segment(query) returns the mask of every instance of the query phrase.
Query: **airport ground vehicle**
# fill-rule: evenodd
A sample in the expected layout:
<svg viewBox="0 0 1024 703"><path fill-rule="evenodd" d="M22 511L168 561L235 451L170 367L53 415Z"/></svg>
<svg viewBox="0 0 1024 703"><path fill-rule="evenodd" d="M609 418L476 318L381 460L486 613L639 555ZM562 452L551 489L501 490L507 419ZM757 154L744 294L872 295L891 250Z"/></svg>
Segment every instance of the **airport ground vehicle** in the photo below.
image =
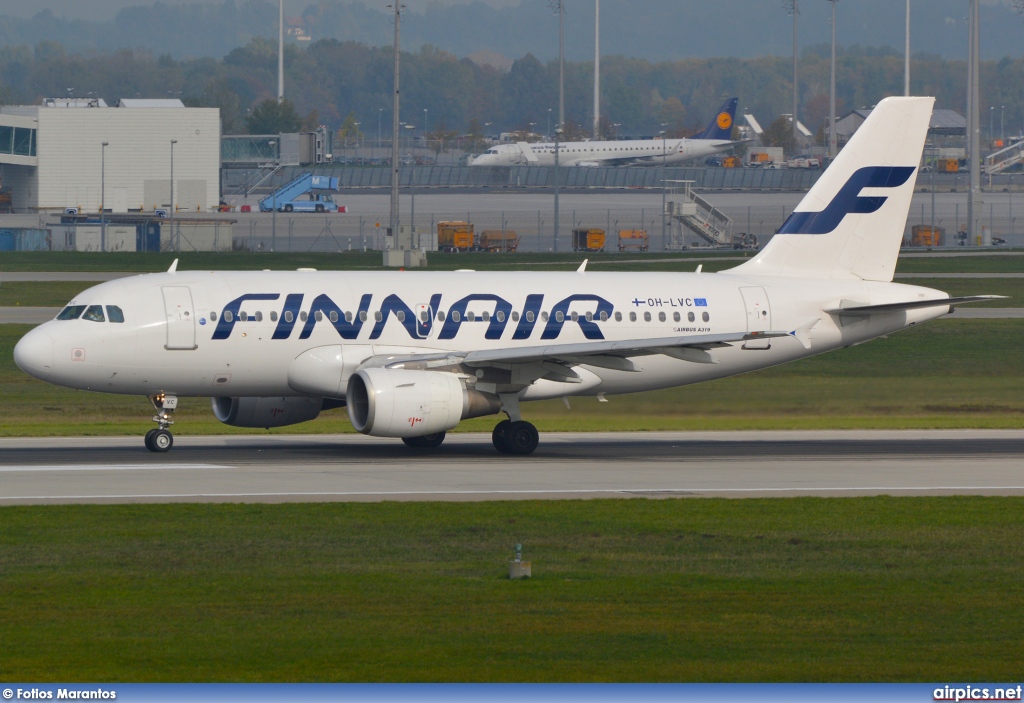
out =
<svg viewBox="0 0 1024 703"><path fill-rule="evenodd" d="M519 242L519 238L517 234L514 230L484 230L479 235L479 239L478 248L483 251L492 252L516 252Z"/></svg>
<svg viewBox="0 0 1024 703"><path fill-rule="evenodd" d="M618 246L618 251L623 251L627 249L637 249L640 251L645 252L649 250L649 237L646 230L641 230L633 229L631 230L619 230L618 235L619 239Z"/></svg>
<svg viewBox="0 0 1024 703"><path fill-rule="evenodd" d="M437 242L439 250L450 253L472 251L476 245L473 224L463 221L439 221L437 225Z"/></svg>
<svg viewBox="0 0 1024 703"><path fill-rule="evenodd" d="M605 230L596 228L578 228L572 230L572 245L574 251L597 252L604 251L605 245Z"/></svg>
<svg viewBox="0 0 1024 703"><path fill-rule="evenodd" d="M260 212L269 212L275 210L282 212L346 212L346 208L336 204L330 194L324 191L337 191L339 183L338 178L304 173L290 181L259 201Z"/></svg>

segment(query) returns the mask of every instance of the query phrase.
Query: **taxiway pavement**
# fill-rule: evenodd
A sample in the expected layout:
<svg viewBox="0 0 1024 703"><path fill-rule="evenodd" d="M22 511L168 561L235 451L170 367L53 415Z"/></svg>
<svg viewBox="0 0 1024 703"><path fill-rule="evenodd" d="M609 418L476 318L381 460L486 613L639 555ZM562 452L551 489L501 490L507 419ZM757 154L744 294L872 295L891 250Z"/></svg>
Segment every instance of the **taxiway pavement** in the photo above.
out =
<svg viewBox="0 0 1024 703"><path fill-rule="evenodd" d="M153 454L144 449L141 437L0 439L0 504L180 502L267 502L433 500L445 501L559 498L722 496L726 497L902 495L1024 495L1024 430L962 430L954 431L813 431L771 432L544 433L539 450L529 458L497 455L487 434L454 434L437 450L410 450L399 441L354 435L179 436L171 453Z"/></svg>

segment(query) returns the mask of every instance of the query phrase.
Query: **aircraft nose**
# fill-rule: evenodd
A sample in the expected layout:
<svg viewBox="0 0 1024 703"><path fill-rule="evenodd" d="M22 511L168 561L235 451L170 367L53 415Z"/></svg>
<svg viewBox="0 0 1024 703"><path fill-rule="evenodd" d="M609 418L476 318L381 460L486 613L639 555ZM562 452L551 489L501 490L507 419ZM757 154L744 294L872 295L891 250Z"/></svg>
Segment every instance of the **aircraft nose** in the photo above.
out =
<svg viewBox="0 0 1024 703"><path fill-rule="evenodd" d="M37 378L44 379L50 374L53 364L53 340L47 332L38 328L29 332L16 344L13 354L15 362L22 371Z"/></svg>

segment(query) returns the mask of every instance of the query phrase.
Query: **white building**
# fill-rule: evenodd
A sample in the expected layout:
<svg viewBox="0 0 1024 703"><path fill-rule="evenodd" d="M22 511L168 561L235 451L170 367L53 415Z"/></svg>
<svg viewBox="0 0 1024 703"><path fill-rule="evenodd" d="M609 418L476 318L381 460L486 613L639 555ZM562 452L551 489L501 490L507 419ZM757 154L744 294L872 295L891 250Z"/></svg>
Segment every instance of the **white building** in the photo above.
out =
<svg viewBox="0 0 1024 703"><path fill-rule="evenodd" d="M220 132L219 110L215 108L187 108L178 100L121 100L115 108L98 99L46 99L41 106L0 106L0 174L3 189L11 192L14 210L21 213L78 207L84 212L98 212L102 203L109 212L151 211L171 205L171 173L173 157L174 203L180 212L208 211L219 204Z"/></svg>

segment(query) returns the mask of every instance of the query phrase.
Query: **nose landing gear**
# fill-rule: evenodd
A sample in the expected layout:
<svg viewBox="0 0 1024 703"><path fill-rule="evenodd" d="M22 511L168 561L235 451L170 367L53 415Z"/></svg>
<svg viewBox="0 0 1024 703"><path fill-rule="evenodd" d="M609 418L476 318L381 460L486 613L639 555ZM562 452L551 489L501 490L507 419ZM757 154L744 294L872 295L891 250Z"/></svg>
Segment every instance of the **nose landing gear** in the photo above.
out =
<svg viewBox="0 0 1024 703"><path fill-rule="evenodd" d="M158 413L151 419L157 423L158 427L147 432L145 436L145 447L153 452L161 453L169 451L173 445L173 435L168 429L174 422L169 418L177 406L177 396L170 396L163 393L148 397Z"/></svg>

